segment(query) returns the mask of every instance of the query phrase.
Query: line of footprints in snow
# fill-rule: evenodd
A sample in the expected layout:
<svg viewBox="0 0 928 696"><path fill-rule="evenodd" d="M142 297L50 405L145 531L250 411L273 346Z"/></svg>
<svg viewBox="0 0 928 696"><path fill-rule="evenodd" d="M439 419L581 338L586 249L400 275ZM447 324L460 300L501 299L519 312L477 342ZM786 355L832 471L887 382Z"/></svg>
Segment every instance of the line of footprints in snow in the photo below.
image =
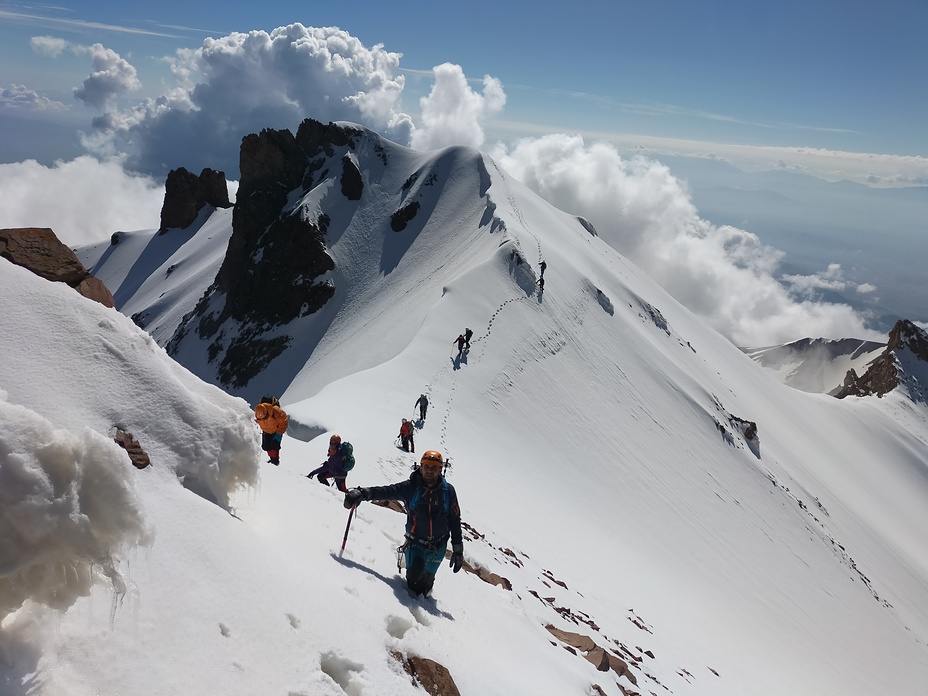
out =
<svg viewBox="0 0 928 696"><path fill-rule="evenodd" d="M640 676L666 693L674 692L648 672L645 660L655 660L653 652L637 646L631 649L620 641L607 637L588 614L559 605L555 596L545 596L555 585L570 592L566 584L556 578L550 571L543 569L534 579L549 590L539 591L526 587L527 592L562 620L587 629L585 634L560 629L550 622L545 625L549 642L593 664L598 671L614 675L615 685L623 696L644 696L637 690ZM424 657L405 654L397 650L389 650L390 657L398 661L413 683L429 693L456 696L459 692L449 671L441 664ZM396 640L402 640L409 631L417 625L431 627L430 615L439 618L452 618L437 609L434 598L427 597L420 600L409 598L410 617L387 616L387 633ZM331 678L345 693L360 696L361 692L352 677L363 670L363 665L330 652L320 656L319 669ZM502 547L496 547L482 534L464 521L465 538L471 543L483 543L492 550L500 563L523 569L528 555ZM463 570L504 591L514 591L510 580L479 565L464 562ZM516 297L504 302L491 317L484 335L472 339L472 344L481 343L491 335L493 322L507 305L528 298ZM378 460L395 474L408 471L410 462L402 457ZM442 423L440 441L443 448L455 390L452 383ZM641 631L653 633L651 628L630 608L627 619ZM688 669L680 668L676 673L690 684L697 678ZM426 393L431 393L435 381L445 374L447 368L443 366L426 386ZM452 358L453 369L459 369L461 362L466 364L469 351L465 351L460 358ZM286 617L294 629L301 628L300 618L288 613ZM592 683L591 693L607 696L602 686ZM404 514L401 503L382 504ZM231 635L227 626L220 624L221 634L227 638ZM288 696L308 696L300 691L291 691ZM711 667L706 668L713 676L720 677L719 673ZM397 575L398 587L402 579ZM652 689L646 692L656 696Z"/></svg>
<svg viewBox="0 0 928 696"><path fill-rule="evenodd" d="M654 653L637 645L633 648L604 634L589 614L560 604L555 596L545 596L555 592L567 591L582 599L582 593L572 590L543 567L532 580L548 589L536 590L526 585L525 591L543 605L552 615L552 620L544 625L550 644L589 662L599 671L613 676L615 686L623 696L658 695L652 688L640 691L644 684L660 688L662 693L672 694L673 690L648 671L646 661L656 659ZM433 597L419 599L404 596L402 577L397 574L389 583L394 586L399 600L409 608L410 616L388 615L385 620L388 635L400 642L416 625L429 628L433 621L453 618L439 608ZM456 696L459 692L449 671L443 665L426 657L405 654L397 649L389 649L390 657L398 661L412 682L430 694ZM348 694L360 696L361 692L353 676L363 671L363 665L331 652L320 656L319 668ZM524 552L496 546L472 526L463 521L464 535L469 544L481 543L489 548L500 565L509 565L514 572L525 571L526 562L532 562ZM515 592L521 602L523 597L509 579L479 565L465 561L463 567L465 571L502 590ZM630 608L626 619L643 632L653 635L653 629ZM584 633L569 631L555 627L553 614L581 629ZM391 469L406 469L409 463L399 457L380 461L389 464ZM676 673L689 684L696 680L696 675L681 667ZM589 693L606 696L607 692L599 684L591 683ZM300 629L299 617L287 613L287 618L294 629ZM292 691L288 696L310 696L300 691ZM400 506L382 504L404 514ZM714 668L706 668L715 677L721 676ZM229 636L228 628L220 624L223 635Z"/></svg>

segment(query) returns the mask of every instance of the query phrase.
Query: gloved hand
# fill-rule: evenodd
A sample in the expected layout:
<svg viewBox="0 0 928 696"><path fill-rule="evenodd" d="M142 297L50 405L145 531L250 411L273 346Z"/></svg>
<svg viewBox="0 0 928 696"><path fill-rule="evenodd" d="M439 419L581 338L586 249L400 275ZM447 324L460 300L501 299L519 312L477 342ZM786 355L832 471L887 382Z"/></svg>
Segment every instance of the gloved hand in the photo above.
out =
<svg viewBox="0 0 928 696"><path fill-rule="evenodd" d="M282 440L282 434L280 433L274 433L273 438L279 446Z"/></svg>
<svg viewBox="0 0 928 696"><path fill-rule="evenodd" d="M454 574L460 571L463 564L463 544L453 544L453 548L449 565L453 570Z"/></svg>
<svg viewBox="0 0 928 696"><path fill-rule="evenodd" d="M344 508L349 509L359 504L360 502L368 499L368 491L363 488L355 487L346 492L344 500Z"/></svg>

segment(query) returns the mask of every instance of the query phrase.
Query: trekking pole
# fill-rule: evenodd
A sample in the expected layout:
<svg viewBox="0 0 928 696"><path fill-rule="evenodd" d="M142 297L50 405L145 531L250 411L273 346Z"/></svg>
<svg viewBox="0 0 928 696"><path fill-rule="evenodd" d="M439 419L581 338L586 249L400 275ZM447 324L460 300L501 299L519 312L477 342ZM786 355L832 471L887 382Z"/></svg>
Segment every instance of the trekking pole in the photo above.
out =
<svg viewBox="0 0 928 696"><path fill-rule="evenodd" d="M356 505L353 505L350 510L350 511L341 548L341 549L339 554L340 558L345 548L351 522L355 511Z"/></svg>

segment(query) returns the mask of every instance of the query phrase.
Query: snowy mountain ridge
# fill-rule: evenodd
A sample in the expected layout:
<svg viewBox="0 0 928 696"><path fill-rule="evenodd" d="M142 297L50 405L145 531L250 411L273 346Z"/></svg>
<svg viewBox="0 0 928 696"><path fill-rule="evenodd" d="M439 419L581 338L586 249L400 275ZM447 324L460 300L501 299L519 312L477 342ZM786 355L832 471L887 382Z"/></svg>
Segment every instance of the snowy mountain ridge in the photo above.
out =
<svg viewBox="0 0 928 696"><path fill-rule="evenodd" d="M332 160L352 159L365 187L356 202L339 193L340 168L287 192L288 212L330 217L324 242L335 268L313 282L331 283L335 293L321 311L262 329L264 337L287 337L288 346L245 386L228 390L252 403L263 392L277 393L292 419L277 468L261 463L258 490L239 489L227 511L171 471L207 443L181 422L208 412L210 447L248 451L220 433L223 421L248 419L248 403L198 387L190 398L154 398L160 389L121 360L107 373L131 386L121 393L142 420L180 409L181 421L145 431L159 460L132 476L157 540L144 559L113 549L131 591L110 617L106 586L70 604L56 633L38 631L33 642L13 641L12 694L27 694L37 673L47 693L148 694L153 683L165 693L421 694L395 656L431 658L447 668L460 693L654 694L920 694L928 674L928 439L925 405L893 391L881 399L837 399L787 388L679 304L578 220L544 202L478 152L464 149L415 154L366 131L356 150L333 152ZM506 581L512 589L441 569L431 601L411 600L394 570L403 521L394 511L362 504L352 524L343 558L336 551L346 527L340 496L303 476L323 458L329 432L352 441L358 461L348 485L380 485L405 478L416 459L393 446L397 428L421 392L430 397L429 418L416 433L417 451L437 447L448 457L467 528L465 560ZM203 296L214 310L222 299L210 290L234 234L233 212L206 209L188 230L130 232L116 245L77 250L85 264L110 287L123 314L146 317L146 328L164 346ZM9 402L69 429L112 424L102 397L96 415L57 406L86 361L113 362L120 351L78 351L101 344L97 315L58 340L61 355L18 357L17 340L41 341L48 319L21 312L8 284L2 314L4 355L15 356L0 375ZM192 330L175 357L209 382L218 374L205 352L217 336ZM38 606L14 609L4 626L40 625ZM471 351L456 356L451 343L466 326L475 330ZM391 215L414 201L419 211L395 232ZM16 440L17 456L40 467L39 449ZM171 361L147 343L137 361ZM118 329L128 337L146 335L122 320ZM225 322L225 342L245 325ZM541 259L548 261L543 290L537 284ZM231 398L226 416L210 410ZM35 387L35 372L55 377Z"/></svg>

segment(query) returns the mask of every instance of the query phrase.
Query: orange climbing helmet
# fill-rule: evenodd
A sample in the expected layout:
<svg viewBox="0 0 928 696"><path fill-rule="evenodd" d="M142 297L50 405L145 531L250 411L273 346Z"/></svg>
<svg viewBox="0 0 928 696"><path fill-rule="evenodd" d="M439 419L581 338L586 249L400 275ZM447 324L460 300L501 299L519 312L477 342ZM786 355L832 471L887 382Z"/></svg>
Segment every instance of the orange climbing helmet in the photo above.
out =
<svg viewBox="0 0 928 696"><path fill-rule="evenodd" d="M420 466L438 466L443 467L444 463L443 458L440 452L433 450L429 450L424 453L420 461Z"/></svg>

